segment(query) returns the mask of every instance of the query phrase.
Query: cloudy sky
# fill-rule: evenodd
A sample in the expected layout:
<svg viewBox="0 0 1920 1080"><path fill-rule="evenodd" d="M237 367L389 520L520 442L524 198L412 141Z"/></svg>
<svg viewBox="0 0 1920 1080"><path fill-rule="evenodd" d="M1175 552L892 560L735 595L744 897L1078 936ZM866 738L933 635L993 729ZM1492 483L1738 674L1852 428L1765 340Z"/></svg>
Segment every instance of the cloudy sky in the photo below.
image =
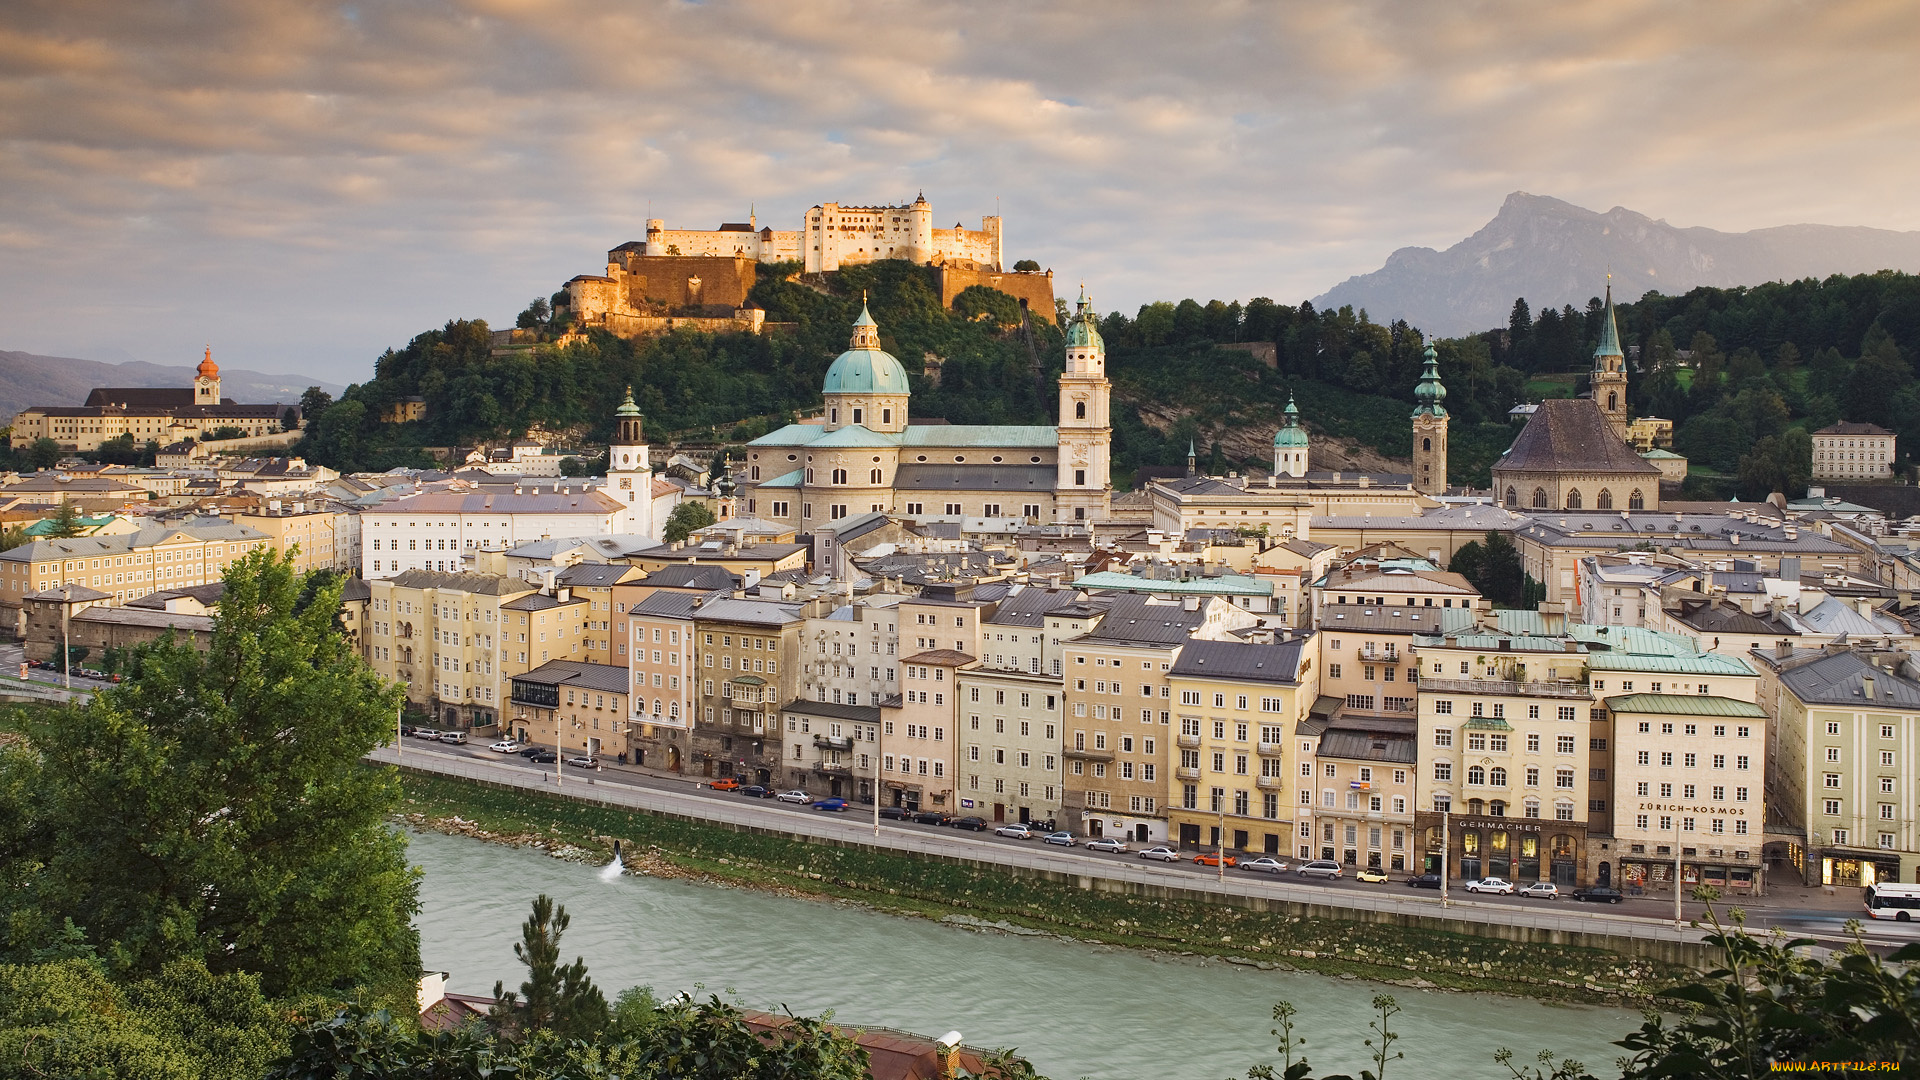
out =
<svg viewBox="0 0 1920 1080"><path fill-rule="evenodd" d="M938 226L1004 213L1010 259L1034 257L1069 285L1084 279L1104 310L1170 297L1307 299L1410 244L1445 248L1479 228L1514 189L1730 231L1803 221L1920 230L1920 19L1911 0L1515 3L1078 3L567 0L7 0L0 8L0 349L190 365L206 343L228 364L348 382L366 377L378 352L455 316L500 324L574 274L601 272L606 248L637 237L649 215L692 229L745 217L791 230L814 202L889 203L926 191Z"/></svg>

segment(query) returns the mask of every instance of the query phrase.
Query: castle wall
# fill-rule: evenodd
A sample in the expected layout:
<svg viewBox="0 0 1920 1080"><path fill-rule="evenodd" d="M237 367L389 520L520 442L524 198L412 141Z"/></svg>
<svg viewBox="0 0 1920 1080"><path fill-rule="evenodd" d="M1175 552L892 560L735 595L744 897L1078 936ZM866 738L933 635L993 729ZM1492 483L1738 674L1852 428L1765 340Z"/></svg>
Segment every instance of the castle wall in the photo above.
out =
<svg viewBox="0 0 1920 1080"><path fill-rule="evenodd" d="M796 231L754 230L670 230L652 227L659 223L650 221L645 248L645 258L677 257L744 257L760 262L788 261L800 259L801 234Z"/></svg>
<svg viewBox="0 0 1920 1080"><path fill-rule="evenodd" d="M984 267L997 268L1003 266L1001 220L998 216L983 217L981 230L971 230L960 228L932 230L932 249L934 260L975 262Z"/></svg>
<svg viewBox="0 0 1920 1080"><path fill-rule="evenodd" d="M966 288L977 285L998 290L1025 302L1032 317L1051 324L1055 322L1056 311L1051 272L1005 272L997 270L942 266L938 271L941 302L944 307L951 308L954 298Z"/></svg>

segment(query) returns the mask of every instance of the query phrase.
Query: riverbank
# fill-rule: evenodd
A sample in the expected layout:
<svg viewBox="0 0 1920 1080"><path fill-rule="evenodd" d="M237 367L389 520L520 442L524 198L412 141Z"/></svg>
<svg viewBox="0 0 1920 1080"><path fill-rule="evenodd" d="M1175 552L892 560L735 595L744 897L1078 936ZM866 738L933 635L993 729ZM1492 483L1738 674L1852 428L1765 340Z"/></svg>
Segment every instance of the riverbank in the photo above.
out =
<svg viewBox="0 0 1920 1080"><path fill-rule="evenodd" d="M464 781L402 771L408 825L499 843L538 847L561 858L604 864L619 840L631 872L857 905L885 913L930 919L986 932L1029 934L1187 956L1207 957L1264 969L1297 970L1423 989L1455 989L1588 1004L1634 1005L1691 974L1681 966L1589 948L1507 941L1379 923L1365 923L1193 902L1111 894L872 849L816 844Z"/></svg>

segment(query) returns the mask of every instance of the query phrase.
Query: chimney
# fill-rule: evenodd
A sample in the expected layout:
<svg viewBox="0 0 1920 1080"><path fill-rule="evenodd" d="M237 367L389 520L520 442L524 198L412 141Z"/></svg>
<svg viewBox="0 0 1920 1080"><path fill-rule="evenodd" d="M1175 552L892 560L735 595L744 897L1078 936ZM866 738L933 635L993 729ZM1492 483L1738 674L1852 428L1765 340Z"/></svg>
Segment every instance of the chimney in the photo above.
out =
<svg viewBox="0 0 1920 1080"><path fill-rule="evenodd" d="M1876 699L1876 682L1875 677L1871 674L1865 674L1862 679L1862 683L1863 695L1866 700L1871 701Z"/></svg>
<svg viewBox="0 0 1920 1080"><path fill-rule="evenodd" d="M547 568L542 571L542 580L541 593L552 596L556 589L555 577L556 572L554 568Z"/></svg>
<svg viewBox="0 0 1920 1080"><path fill-rule="evenodd" d="M1786 659L1790 658L1793 650L1792 640L1783 638L1776 643L1774 652L1776 659Z"/></svg>

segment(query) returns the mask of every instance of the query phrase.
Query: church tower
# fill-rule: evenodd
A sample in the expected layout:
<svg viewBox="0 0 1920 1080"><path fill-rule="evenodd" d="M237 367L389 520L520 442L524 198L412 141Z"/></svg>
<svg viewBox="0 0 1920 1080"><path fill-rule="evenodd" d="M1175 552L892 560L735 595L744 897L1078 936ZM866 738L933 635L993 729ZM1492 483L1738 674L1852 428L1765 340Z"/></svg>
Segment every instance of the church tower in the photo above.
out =
<svg viewBox="0 0 1920 1080"><path fill-rule="evenodd" d="M1083 289L1066 332L1066 366L1059 379L1058 459L1056 489L1056 518L1063 523L1106 519L1110 506L1110 435L1109 414L1110 383L1104 372L1104 344L1096 326L1097 317Z"/></svg>
<svg viewBox="0 0 1920 1080"><path fill-rule="evenodd" d="M1444 494L1448 488L1448 454L1447 443L1449 416L1443 404L1446 392L1439 375L1436 350L1430 342L1425 348L1423 374L1414 391L1417 405L1411 416L1412 422L1414 470L1413 479L1416 490L1428 495Z"/></svg>
<svg viewBox="0 0 1920 1080"><path fill-rule="evenodd" d="M1299 412L1290 393L1289 402L1285 410L1283 425L1274 436L1274 476L1304 477L1308 469L1309 435L1300 425Z"/></svg>
<svg viewBox="0 0 1920 1080"><path fill-rule="evenodd" d="M1590 376L1592 399L1610 423L1615 435L1624 440L1628 426L1627 381L1624 353L1619 343L1609 275L1600 340L1594 352L1594 366Z"/></svg>
<svg viewBox="0 0 1920 1080"><path fill-rule="evenodd" d="M616 410L615 432L609 450L607 492L622 504L623 512L619 524L620 532L651 536L655 535L652 511L651 467L642 429L642 416L628 386L623 403Z"/></svg>
<svg viewBox="0 0 1920 1080"><path fill-rule="evenodd" d="M221 404L221 381L218 367L211 358L211 349L208 345L203 361L198 366L194 386L194 404L198 406L216 406Z"/></svg>

